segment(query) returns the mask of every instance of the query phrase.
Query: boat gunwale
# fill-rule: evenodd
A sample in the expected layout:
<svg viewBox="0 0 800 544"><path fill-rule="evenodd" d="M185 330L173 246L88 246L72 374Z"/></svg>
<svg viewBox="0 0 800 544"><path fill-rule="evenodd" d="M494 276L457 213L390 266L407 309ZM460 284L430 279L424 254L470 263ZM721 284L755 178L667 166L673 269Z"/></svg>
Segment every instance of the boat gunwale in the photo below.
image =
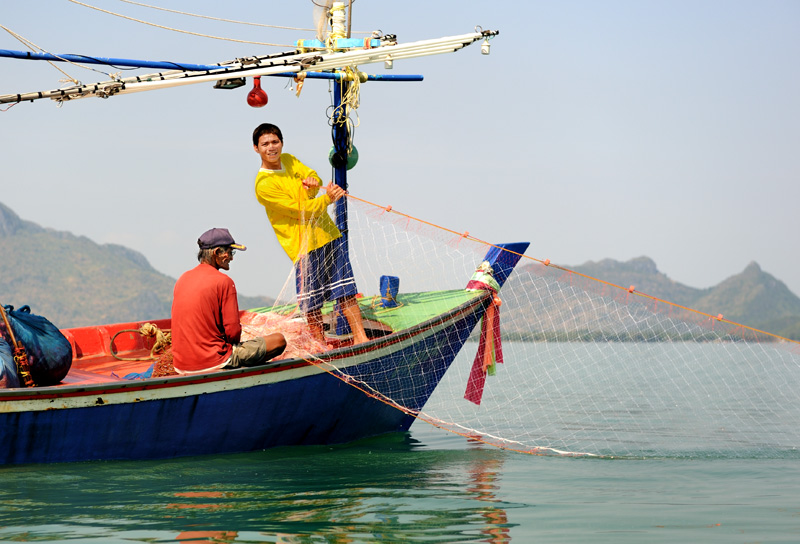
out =
<svg viewBox="0 0 800 544"><path fill-rule="evenodd" d="M94 395L99 393L110 394L160 389L168 389L176 387L226 381L301 368L317 364L308 359L294 358L274 362L255 367L248 367L226 370L215 370L201 374L188 376L180 375L134 380L111 381L92 384L62 384L34 388L19 388L0 390L0 402L53 399ZM331 363L386 348L420 334L440 324L472 311L479 305L487 306L491 298L489 291L477 291L477 296L447 311L406 329L403 329L356 346L345 346L326 352L316 359L323 363Z"/></svg>

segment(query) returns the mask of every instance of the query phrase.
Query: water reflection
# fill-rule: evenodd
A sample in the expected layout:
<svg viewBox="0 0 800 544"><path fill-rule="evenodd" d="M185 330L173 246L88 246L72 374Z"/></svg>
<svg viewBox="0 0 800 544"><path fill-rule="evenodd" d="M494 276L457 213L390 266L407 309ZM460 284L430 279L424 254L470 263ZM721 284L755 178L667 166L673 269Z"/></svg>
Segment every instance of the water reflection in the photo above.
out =
<svg viewBox="0 0 800 544"><path fill-rule="evenodd" d="M11 467L0 469L0 540L52 540L80 538L90 542L242 542L370 542L459 541L510 542L507 504L500 498L502 465L508 453L476 445L460 450L429 450L405 434L397 434L343 447L288 448L248 454L148 462L109 462Z"/></svg>
<svg viewBox="0 0 800 544"><path fill-rule="evenodd" d="M183 543L231 543L236 541L238 534L236 531L184 531L176 536L175 541Z"/></svg>
<svg viewBox="0 0 800 544"><path fill-rule="evenodd" d="M473 485L467 488L470 492L474 493L477 500L493 503L499 503L499 505L487 505L482 513L487 525L480 531L487 536L486 542L494 544L511 541L507 514L496 494L499 488L498 482L504 460L495 458L476 460L471 464L469 472Z"/></svg>

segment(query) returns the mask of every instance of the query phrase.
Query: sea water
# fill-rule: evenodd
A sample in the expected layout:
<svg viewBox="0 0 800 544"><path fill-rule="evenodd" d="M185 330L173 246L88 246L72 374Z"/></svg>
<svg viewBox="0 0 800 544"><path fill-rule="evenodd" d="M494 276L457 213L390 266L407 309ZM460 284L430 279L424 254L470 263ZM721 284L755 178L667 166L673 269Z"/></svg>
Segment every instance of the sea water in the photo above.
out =
<svg viewBox="0 0 800 544"><path fill-rule="evenodd" d="M398 433L336 447L291 447L255 453L148 461L5 466L0 468L0 541L93 543L248 542L438 542L669 543L676 542L735 543L800 542L800 460L794 456L743 458L716 450L700 457L609 458L534 456L495 449L417 422L408 433ZM245 411L235 417L255 417Z"/></svg>

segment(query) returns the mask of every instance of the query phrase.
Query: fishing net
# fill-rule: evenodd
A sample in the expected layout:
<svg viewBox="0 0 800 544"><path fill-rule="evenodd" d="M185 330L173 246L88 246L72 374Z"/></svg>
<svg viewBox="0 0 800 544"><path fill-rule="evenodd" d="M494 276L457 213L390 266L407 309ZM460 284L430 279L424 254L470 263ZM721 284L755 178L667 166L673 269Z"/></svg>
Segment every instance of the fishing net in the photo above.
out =
<svg viewBox="0 0 800 544"><path fill-rule="evenodd" d="M524 256L499 293L500 305L493 303L500 321L500 338L495 338L493 358L503 363L478 366L487 376L482 394L470 401L469 380L486 353L476 359L486 328L478 323L422 411L404 404L403 393L384 375L380 381L331 369L339 377L379 399L436 426L498 447L535 454L592 455L611 457L776 457L796 455L800 437L800 344L663 301L647 295L575 273L532 256ZM464 290L491 246L464 233L457 233L391 210L349 197L350 257L360 291L362 312L375 320L396 312L431 312L424 304L415 310L413 293L441 290ZM392 308L382 307L381 277L396 277L400 284ZM289 279L277 305L293 303L294 279ZM386 384L377 391L373 383Z"/></svg>

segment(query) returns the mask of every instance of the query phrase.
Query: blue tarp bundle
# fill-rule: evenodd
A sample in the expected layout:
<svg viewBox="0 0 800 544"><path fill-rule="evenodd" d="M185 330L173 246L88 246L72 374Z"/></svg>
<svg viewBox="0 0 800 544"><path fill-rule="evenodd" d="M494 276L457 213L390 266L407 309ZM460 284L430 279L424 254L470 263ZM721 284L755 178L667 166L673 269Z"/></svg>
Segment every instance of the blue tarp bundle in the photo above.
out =
<svg viewBox="0 0 800 544"><path fill-rule="evenodd" d="M16 310L11 306L4 307L17 341L24 347L27 353L33 379L37 386L54 385L62 381L69 371L72 360L72 351L69 341L50 321L43 317L30 313L30 307L26 305ZM3 330L6 341L11 342L7 332ZM16 367L11 359L12 368Z"/></svg>
<svg viewBox="0 0 800 544"><path fill-rule="evenodd" d="M0 338L0 362L2 363L0 366L0 388L17 388L20 384L16 369L15 363L13 359L13 351L10 345L4 339Z"/></svg>

